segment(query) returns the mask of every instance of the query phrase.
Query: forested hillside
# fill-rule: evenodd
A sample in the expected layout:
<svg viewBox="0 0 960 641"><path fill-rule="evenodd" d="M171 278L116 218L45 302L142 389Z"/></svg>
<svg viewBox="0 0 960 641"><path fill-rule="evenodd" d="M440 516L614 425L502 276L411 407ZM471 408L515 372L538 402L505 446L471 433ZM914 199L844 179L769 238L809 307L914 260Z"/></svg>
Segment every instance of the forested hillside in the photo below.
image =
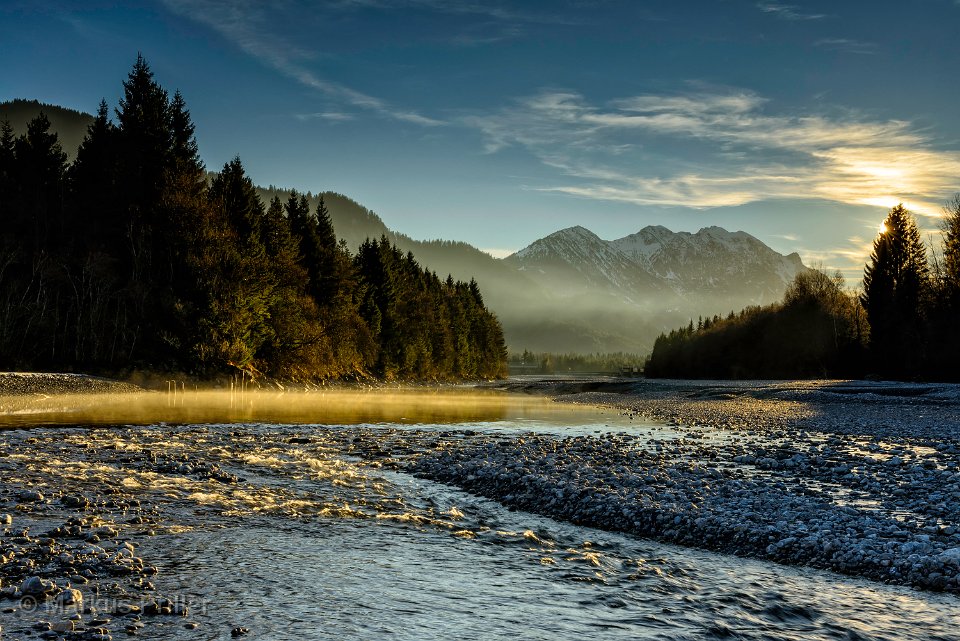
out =
<svg viewBox="0 0 960 641"><path fill-rule="evenodd" d="M42 103L36 100L15 99L7 102L0 103L0 122L9 121L15 136L26 134L29 122L35 118L41 110L46 115L51 124L51 129L58 133L59 139L62 149L66 153L68 160L73 160L76 156L77 149L84 139L87 129L94 119L90 114L59 106Z"/></svg>
<svg viewBox="0 0 960 641"><path fill-rule="evenodd" d="M944 208L941 248L932 255L927 251L913 217L900 204L890 210L873 245L873 251L864 271L863 288L860 295L845 291L842 280L814 271L799 274L780 304L744 309L740 314L706 319L659 336L645 370L649 377L738 378L855 377L871 375L900 379L960 380L956 365L960 354L960 194Z"/></svg>
<svg viewBox="0 0 960 641"><path fill-rule="evenodd" d="M311 200L295 192L264 202L238 157L210 178L200 160L189 111L179 91L171 96L156 82L146 62L139 57L127 79L113 122L107 104L102 102L71 164L45 113L32 119L20 135L4 120L0 149L0 368L80 369L119 372L133 368L188 372L208 376L233 371L301 379L380 377L386 379L452 379L497 377L505 372L506 351L500 323L485 305L477 283L438 278L385 237L364 243L355 254L337 238L324 196Z"/></svg>

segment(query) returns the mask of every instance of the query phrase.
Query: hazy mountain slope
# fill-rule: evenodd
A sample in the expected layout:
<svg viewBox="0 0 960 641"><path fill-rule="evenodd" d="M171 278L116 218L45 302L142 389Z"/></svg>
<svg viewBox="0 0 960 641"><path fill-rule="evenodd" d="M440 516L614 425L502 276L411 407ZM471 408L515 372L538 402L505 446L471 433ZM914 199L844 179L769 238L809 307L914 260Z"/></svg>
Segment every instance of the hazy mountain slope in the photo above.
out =
<svg viewBox="0 0 960 641"><path fill-rule="evenodd" d="M316 211L320 196L322 195L339 238L345 240L351 251L355 253L358 247L368 238L378 238L384 234L393 241L397 235L388 228L376 214L343 194L328 191L315 194L307 192L311 211ZM292 190L271 186L264 188L258 186L258 192L265 206L275 197L279 197L285 203L289 198Z"/></svg>
<svg viewBox="0 0 960 641"><path fill-rule="evenodd" d="M610 246L634 261L637 266L664 280L679 296L692 302L709 301L711 306L729 307L728 301L736 301L744 305L769 303L780 299L786 286L798 272L805 269L797 253L784 256L771 249L759 240L743 231L731 232L719 227L707 227L693 234L686 232L673 233L661 226L651 226L631 235L609 242Z"/></svg>
<svg viewBox="0 0 960 641"><path fill-rule="evenodd" d="M718 227L705 228L696 233L673 232L659 225L613 241L606 241L580 226L564 229L535 242L504 260L548 291L550 304L538 312L544 326L552 330L538 332L522 318L513 318L511 308L496 309L505 321L509 345L535 349L557 350L545 346L563 335L571 351L589 351L589 345L601 346L602 351L647 350L660 332L687 323L688 319L740 310L747 305L769 303L780 299L788 283L804 268L797 254L782 256L746 232L730 232ZM580 327L579 334L562 329Z"/></svg>
<svg viewBox="0 0 960 641"><path fill-rule="evenodd" d="M583 227L579 226L561 230L535 242L503 261L553 293L553 299L577 298L579 307L601 308L626 297L639 307L646 307L653 297L662 297L668 293L662 282L649 272L638 268L636 263L610 244Z"/></svg>
<svg viewBox="0 0 960 641"><path fill-rule="evenodd" d="M87 128L95 119L92 115L78 111L54 105L45 104L35 100L14 99L10 101L0 103L0 122L8 120L13 128L15 135L19 136L26 133L27 123L34 118L42 111L50 121L53 129L58 132L61 145L71 161L75 157L77 149L86 134Z"/></svg>
<svg viewBox="0 0 960 641"><path fill-rule="evenodd" d="M495 310L520 304L531 297L545 297L546 293L533 281L520 274L511 266L464 242L443 240L420 241L389 229L376 214L346 196L333 192L323 192L324 202L329 211L338 236L345 241L352 252L356 252L359 245L368 238L386 237L403 251L413 253L419 263L444 278L451 274L455 280L469 281L472 277L478 281L486 301ZM276 195L286 202L291 191L271 186L267 188L259 188L261 197L266 204ZM311 210L315 211L320 195L307 194L311 204Z"/></svg>

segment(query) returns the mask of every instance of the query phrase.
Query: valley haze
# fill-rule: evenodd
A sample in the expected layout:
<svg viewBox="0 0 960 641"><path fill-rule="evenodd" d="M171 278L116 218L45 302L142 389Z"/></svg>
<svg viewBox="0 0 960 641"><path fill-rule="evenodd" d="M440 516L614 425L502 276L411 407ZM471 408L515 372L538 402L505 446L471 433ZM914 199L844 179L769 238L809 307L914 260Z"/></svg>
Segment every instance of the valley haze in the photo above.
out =
<svg viewBox="0 0 960 641"><path fill-rule="evenodd" d="M387 226L381 217L343 193L322 192L338 235L354 253L365 240L384 236L442 278L449 274L460 280L476 279L483 289L486 301L502 321L508 345L512 351L567 353L648 353L658 335L698 317L728 314L748 306L777 303L796 274L806 269L797 253L781 255L745 231L729 232L719 227L706 227L695 233L674 232L661 225L647 226L623 238L607 242L581 225L557 231L504 258L495 258L467 243L446 239L420 241ZM44 110L71 158L93 119L91 115L33 101L19 100L0 104L0 119L8 118L17 134L25 132L27 122ZM286 202L291 190L262 185L258 190L264 204L277 197ZM311 207L315 209L321 192L310 196Z"/></svg>

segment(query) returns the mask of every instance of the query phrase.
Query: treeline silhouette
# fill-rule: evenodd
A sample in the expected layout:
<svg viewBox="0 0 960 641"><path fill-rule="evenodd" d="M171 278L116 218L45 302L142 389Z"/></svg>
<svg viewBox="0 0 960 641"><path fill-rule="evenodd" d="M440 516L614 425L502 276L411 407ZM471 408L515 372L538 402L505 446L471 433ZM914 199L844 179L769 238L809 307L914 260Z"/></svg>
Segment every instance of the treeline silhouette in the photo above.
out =
<svg viewBox="0 0 960 641"><path fill-rule="evenodd" d="M649 377L708 378L793 378L882 376L886 378L960 380L956 366L960 353L960 194L946 207L942 227L942 246L929 257L913 216L900 204L890 210L865 268L862 293L846 292L841 274L831 277L815 269L797 275L780 304L745 309L738 314L703 319L658 337L644 370Z"/></svg>
<svg viewBox="0 0 960 641"><path fill-rule="evenodd" d="M543 374L586 373L617 373L621 371L639 369L643 359L636 354L623 352L607 353L553 353L526 351L511 353L508 358L508 365L518 373Z"/></svg>
<svg viewBox="0 0 960 641"><path fill-rule="evenodd" d="M170 96L155 80L143 56L137 56L112 123L103 101L71 165L43 113L29 122L26 133L16 138L9 123L3 122L0 143L0 368L75 369L116 373L138 369L187 372L206 377L239 371L290 379L366 378L438 380L499 377L506 372L506 349L499 321L485 306L477 284L442 280L383 238L364 243L355 257L337 237L322 197L313 209L306 195L293 192L285 201L275 198L265 205L237 157L209 180L200 159L190 114L179 91Z"/></svg>

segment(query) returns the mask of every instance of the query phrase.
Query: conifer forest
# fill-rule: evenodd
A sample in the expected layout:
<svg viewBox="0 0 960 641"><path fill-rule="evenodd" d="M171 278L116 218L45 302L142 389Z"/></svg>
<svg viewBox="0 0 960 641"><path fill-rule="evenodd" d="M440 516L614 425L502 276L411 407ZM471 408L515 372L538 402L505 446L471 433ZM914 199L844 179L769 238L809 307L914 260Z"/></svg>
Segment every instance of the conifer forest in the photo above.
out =
<svg viewBox="0 0 960 641"><path fill-rule="evenodd" d="M193 123L183 96L161 88L143 57L139 57L123 84L123 96L113 113L104 101L71 163L43 113L29 123L27 133L15 137L10 123L3 123L0 152L0 361L5 369L78 370L117 374L138 370L181 372L207 378L242 372L291 380L368 379L428 381L496 378L505 373L506 351L501 324L485 305L478 283L454 281L423 269L412 254L404 254L386 238L368 239L354 256L338 238L323 200L313 209L305 193L263 203L238 157L210 177L200 158Z"/></svg>

